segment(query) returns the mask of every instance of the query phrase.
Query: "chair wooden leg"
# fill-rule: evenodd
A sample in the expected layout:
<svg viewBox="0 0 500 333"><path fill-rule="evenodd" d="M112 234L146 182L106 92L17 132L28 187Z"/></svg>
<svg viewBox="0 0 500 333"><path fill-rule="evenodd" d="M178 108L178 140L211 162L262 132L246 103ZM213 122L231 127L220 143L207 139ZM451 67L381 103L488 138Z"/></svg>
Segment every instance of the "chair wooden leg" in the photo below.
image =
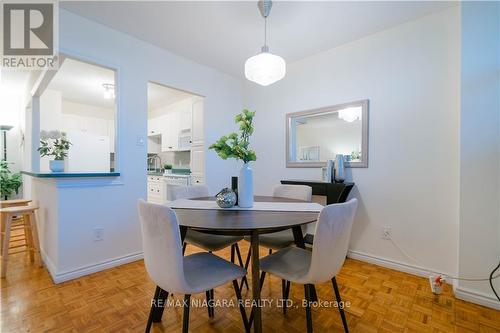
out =
<svg viewBox="0 0 500 333"><path fill-rule="evenodd" d="M184 300L184 306L183 321L183 325L182 332L184 333L188 333L189 325L189 317L190 303L190 299L191 295L187 294L186 293Z"/></svg>
<svg viewBox="0 0 500 333"><path fill-rule="evenodd" d="M9 214L2 214L2 218L4 226L4 233L2 237L3 239L2 249L1 268L1 277L4 278L6 277L7 266L8 258L8 254L10 235L11 230L12 216Z"/></svg>
<svg viewBox="0 0 500 333"><path fill-rule="evenodd" d="M261 292L263 288L263 284L265 279L266 272L264 271L261 272L260 281L260 286Z"/></svg>
<svg viewBox="0 0 500 333"><path fill-rule="evenodd" d="M263 284L265 280L266 272L264 271L262 271L260 277L260 288L262 291ZM254 312L253 307L252 309L249 320L249 326L251 326L253 322Z"/></svg>
<svg viewBox="0 0 500 333"><path fill-rule="evenodd" d="M206 293L207 309L208 315L210 317L214 317L213 299L212 295L213 295L211 290L208 290L204 293Z"/></svg>
<svg viewBox="0 0 500 333"><path fill-rule="evenodd" d="M37 257L39 267L43 267L43 261L41 257L41 253L40 248L38 233L37 219L36 218L35 212L31 212L29 219L30 223L31 230L32 240Z"/></svg>
<svg viewBox="0 0 500 333"><path fill-rule="evenodd" d="M246 260L245 261L244 267L248 272L248 269L251 257L251 247L249 247ZM240 290L242 290L243 286L243 281L242 281L240 286ZM246 282L247 286L247 290L248 288L248 282Z"/></svg>
<svg viewBox="0 0 500 333"><path fill-rule="evenodd" d="M233 263L234 263L235 257L235 244L232 244L231 247L230 261Z"/></svg>
<svg viewBox="0 0 500 333"><path fill-rule="evenodd" d="M269 255L273 254L272 253L272 249L270 248L268 252Z"/></svg>
<svg viewBox="0 0 500 333"><path fill-rule="evenodd" d="M313 331L312 316L310 304L312 300L311 291L311 286L313 285L307 284L305 285L304 286L304 290L306 302L306 313L307 329L307 333L312 333Z"/></svg>
<svg viewBox="0 0 500 333"><path fill-rule="evenodd" d="M244 265L241 254L240 249L238 243L236 243L235 246L236 253L240 267L244 267ZM244 283L246 287L248 291L249 289L249 287L246 275L242 278L240 289L241 290L243 286Z"/></svg>
<svg viewBox="0 0 500 333"><path fill-rule="evenodd" d="M169 293L158 286L156 288L154 299L151 310L152 314L152 322L161 322L161 320L166 304L166 300L168 299Z"/></svg>
<svg viewBox="0 0 500 333"><path fill-rule="evenodd" d="M339 310L342 321L344 328L345 333L349 333L348 326L344 310L343 305L338 287L335 276L331 279L332 283Z"/></svg>
<svg viewBox="0 0 500 333"><path fill-rule="evenodd" d="M284 296L285 301L288 301L289 297L290 287L291 287L291 283L290 281L286 281L285 295ZM284 310L284 314L286 314L287 309L287 305L285 302Z"/></svg>
<svg viewBox="0 0 500 333"><path fill-rule="evenodd" d="M283 279L282 280L282 294L283 306L283 314L286 314L287 308L287 303L289 294L290 282Z"/></svg>
<svg viewBox="0 0 500 333"><path fill-rule="evenodd" d="M251 247L249 247L247 257L245 261L245 269L248 269L251 257Z"/></svg>
<svg viewBox="0 0 500 333"><path fill-rule="evenodd" d="M249 333L250 331L250 326L248 321L246 312L244 307L242 301L241 291L237 280L233 280L233 286L238 301L238 305L242 318L245 330L245 332Z"/></svg>
<svg viewBox="0 0 500 333"><path fill-rule="evenodd" d="M151 325L153 324L155 317L158 313L158 308L164 309L165 307L165 301L168 297L168 292L164 291L164 290L157 286L156 285L155 294L153 297L153 301L151 303L151 310L149 310L148 324L147 322L145 332L148 333L151 329ZM165 297L163 300L159 301L161 296ZM161 316L160 314L160 320L158 321L161 321ZM159 303L162 302L164 303ZM163 309L162 312L163 314Z"/></svg>

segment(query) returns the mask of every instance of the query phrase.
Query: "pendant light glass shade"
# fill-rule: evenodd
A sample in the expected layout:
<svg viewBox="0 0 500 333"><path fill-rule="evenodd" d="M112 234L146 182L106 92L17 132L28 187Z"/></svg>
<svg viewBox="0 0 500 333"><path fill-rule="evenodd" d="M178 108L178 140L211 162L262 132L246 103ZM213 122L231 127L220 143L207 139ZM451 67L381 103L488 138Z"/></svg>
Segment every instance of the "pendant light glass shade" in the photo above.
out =
<svg viewBox="0 0 500 333"><path fill-rule="evenodd" d="M286 63L282 57L267 52L263 52L250 58L245 63L245 75L247 79L263 86L267 86L282 79L286 73Z"/></svg>
<svg viewBox="0 0 500 333"><path fill-rule="evenodd" d="M258 3L259 10L264 19L264 45L261 53L247 59L245 63L245 77L249 80L263 86L267 86L282 79L286 73L286 63L282 57L269 53L269 48L267 45L267 17L269 16L272 5L272 0L260 0Z"/></svg>

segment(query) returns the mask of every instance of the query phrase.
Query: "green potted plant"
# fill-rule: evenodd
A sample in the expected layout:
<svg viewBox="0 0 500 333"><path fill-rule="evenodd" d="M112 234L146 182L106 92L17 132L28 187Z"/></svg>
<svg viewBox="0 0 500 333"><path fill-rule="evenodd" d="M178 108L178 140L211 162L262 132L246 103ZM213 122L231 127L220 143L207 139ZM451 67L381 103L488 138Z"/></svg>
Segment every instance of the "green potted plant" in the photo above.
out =
<svg viewBox="0 0 500 333"><path fill-rule="evenodd" d="M50 160L49 167L52 172L64 172L64 158L67 156L71 143L66 137L66 133L54 130L56 131L42 131L40 135L40 147L37 149L42 157L47 156L53 156L55 160Z"/></svg>
<svg viewBox="0 0 500 333"><path fill-rule="evenodd" d="M0 163L0 181L1 191L0 196L6 200L14 193L18 194L19 189L22 184L22 177L20 173L12 173L9 167L9 162L2 160Z"/></svg>
<svg viewBox="0 0 500 333"><path fill-rule="evenodd" d="M170 164L164 164L164 167L165 173L172 173L172 168L174 167Z"/></svg>
<svg viewBox="0 0 500 333"><path fill-rule="evenodd" d="M239 133L234 132L226 136L222 136L219 140L210 146L209 149L213 149L222 159L234 158L243 161L243 165L240 171L238 179L238 206L248 208L253 206L253 175L249 163L252 161L256 161L256 155L255 151L249 148L250 143L249 141L250 137L254 130L253 125L253 119L256 112L245 109L239 114L235 116L235 121L239 126Z"/></svg>

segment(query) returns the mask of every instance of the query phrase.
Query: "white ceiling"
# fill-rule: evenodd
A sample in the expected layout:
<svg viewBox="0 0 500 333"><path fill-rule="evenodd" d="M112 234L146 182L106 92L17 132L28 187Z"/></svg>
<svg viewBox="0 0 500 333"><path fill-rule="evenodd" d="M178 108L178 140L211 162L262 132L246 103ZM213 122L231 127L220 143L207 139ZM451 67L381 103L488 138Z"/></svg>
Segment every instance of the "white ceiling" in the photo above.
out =
<svg viewBox="0 0 500 333"><path fill-rule="evenodd" d="M151 43L173 52L237 77L242 77L245 59L259 52L263 42L263 20L257 8L257 1L192 2L188 1L162 2L118 1L73 1L60 3L63 8ZM289 63L348 42L455 5L457 2L410 1L364 2L329 2L295 1L293 2L274 2L268 21L268 42L271 52L280 55Z"/></svg>
<svg viewBox="0 0 500 333"><path fill-rule="evenodd" d="M61 91L63 100L107 108L114 108L114 99L105 99L103 95L104 91L103 84L114 84L115 81L114 76L115 72L110 69L69 58L66 58L53 78L50 82L47 88L53 90Z"/></svg>
<svg viewBox="0 0 500 333"><path fill-rule="evenodd" d="M114 99L104 99L104 91L103 84L115 84L114 71L110 69L69 58L66 58L57 73L49 84L48 89L61 91L63 100L106 108L114 108ZM161 106L165 106L193 96L192 94L153 83L148 83L148 109L150 110Z"/></svg>
<svg viewBox="0 0 500 333"><path fill-rule="evenodd" d="M193 97L194 95L183 91L167 87L157 84L152 83L148 83L148 110L151 111L156 108L169 105L187 98Z"/></svg>

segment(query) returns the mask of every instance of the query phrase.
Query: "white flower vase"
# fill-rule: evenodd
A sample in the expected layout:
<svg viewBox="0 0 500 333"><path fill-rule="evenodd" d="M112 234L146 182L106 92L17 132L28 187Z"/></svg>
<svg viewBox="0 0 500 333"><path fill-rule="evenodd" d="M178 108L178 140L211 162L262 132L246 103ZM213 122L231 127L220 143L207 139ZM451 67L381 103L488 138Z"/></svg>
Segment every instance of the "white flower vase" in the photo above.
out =
<svg viewBox="0 0 500 333"><path fill-rule="evenodd" d="M49 167L52 172L64 172L64 160L50 160L49 163Z"/></svg>
<svg viewBox="0 0 500 333"><path fill-rule="evenodd" d="M244 163L240 171L238 181L238 206L244 208L252 208L254 199L253 192L253 173L250 167L249 163Z"/></svg>

